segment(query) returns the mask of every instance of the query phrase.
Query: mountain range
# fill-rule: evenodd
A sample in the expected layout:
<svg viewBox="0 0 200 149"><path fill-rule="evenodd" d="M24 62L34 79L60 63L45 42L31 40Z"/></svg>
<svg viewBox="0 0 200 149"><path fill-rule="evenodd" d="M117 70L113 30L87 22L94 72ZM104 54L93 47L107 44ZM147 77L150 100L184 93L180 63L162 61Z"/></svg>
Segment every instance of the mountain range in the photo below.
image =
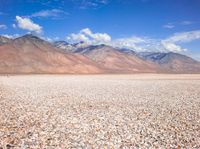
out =
<svg viewBox="0 0 200 149"><path fill-rule="evenodd" d="M200 62L197 61L183 54L168 52L170 53L154 52L136 52L130 49L123 49L110 46L102 44L100 45L89 45L83 42L72 44L68 43L65 41L57 41L53 43L48 42L38 37L31 34L29 34L13 39L5 38L7 37L0 36L0 74L8 74L6 73L14 74L46 74L44 73L53 74L93 74L116 73L200 73Z"/></svg>

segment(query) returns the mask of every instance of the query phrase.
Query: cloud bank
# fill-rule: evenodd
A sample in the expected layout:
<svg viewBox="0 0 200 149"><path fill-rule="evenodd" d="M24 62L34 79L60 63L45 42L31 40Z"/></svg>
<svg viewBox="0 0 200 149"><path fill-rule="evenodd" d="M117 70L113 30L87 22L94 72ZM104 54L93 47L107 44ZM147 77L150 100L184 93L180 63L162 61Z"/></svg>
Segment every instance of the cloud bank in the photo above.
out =
<svg viewBox="0 0 200 149"><path fill-rule="evenodd" d="M33 22L31 19L23 17L17 16L16 17L17 27L21 29L28 30L28 31L38 33L38 34L42 32L42 27L39 25Z"/></svg>
<svg viewBox="0 0 200 149"><path fill-rule="evenodd" d="M187 49L180 47L182 46L176 45L182 43L187 43L195 40L199 40L200 38L200 30L194 30L196 31L192 31L186 32L176 33L172 36L166 39L161 41L161 43L165 49L169 51L178 52L187 51Z"/></svg>
<svg viewBox="0 0 200 149"><path fill-rule="evenodd" d="M96 44L109 43L111 40L111 36L110 36L106 33L94 33L88 28L86 28L81 30L80 29L79 33L73 33L68 36L67 35L67 40L73 42L78 42L83 41L89 44Z"/></svg>
<svg viewBox="0 0 200 149"><path fill-rule="evenodd" d="M90 44L105 44L120 48L126 48L131 49L138 52L146 52L144 51L153 52L184 52L188 49L181 47L180 43L185 43L200 39L200 30L198 30L187 32L176 33L173 35L163 40L153 39L146 37L130 36L132 37L122 38L112 39L110 35L106 33L93 33L90 28L86 28L81 30L77 33L73 33L68 36L67 37L67 41L74 43L82 41L87 43Z"/></svg>

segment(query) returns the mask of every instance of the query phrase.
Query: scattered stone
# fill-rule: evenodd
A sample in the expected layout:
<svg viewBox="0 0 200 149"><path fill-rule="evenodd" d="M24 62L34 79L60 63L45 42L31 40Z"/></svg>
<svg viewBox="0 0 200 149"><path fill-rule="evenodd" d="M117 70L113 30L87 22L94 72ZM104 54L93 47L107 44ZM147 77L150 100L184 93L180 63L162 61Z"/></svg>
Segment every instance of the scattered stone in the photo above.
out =
<svg viewBox="0 0 200 149"><path fill-rule="evenodd" d="M25 148L47 148L51 149L72 148L159 148L200 148L200 75L152 75L72 75L46 75L12 76L8 77L0 76L0 149Z"/></svg>

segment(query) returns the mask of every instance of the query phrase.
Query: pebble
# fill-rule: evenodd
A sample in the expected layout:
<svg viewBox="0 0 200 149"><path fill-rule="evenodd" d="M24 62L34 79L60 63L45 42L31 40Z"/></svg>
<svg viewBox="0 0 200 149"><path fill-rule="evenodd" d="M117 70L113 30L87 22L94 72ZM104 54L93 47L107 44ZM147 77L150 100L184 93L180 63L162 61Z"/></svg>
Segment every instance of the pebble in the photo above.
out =
<svg viewBox="0 0 200 149"><path fill-rule="evenodd" d="M133 148L200 148L200 75L141 75L136 75L26 75L18 75L8 77L0 76L0 149L7 148L46 148L50 149L73 148Z"/></svg>

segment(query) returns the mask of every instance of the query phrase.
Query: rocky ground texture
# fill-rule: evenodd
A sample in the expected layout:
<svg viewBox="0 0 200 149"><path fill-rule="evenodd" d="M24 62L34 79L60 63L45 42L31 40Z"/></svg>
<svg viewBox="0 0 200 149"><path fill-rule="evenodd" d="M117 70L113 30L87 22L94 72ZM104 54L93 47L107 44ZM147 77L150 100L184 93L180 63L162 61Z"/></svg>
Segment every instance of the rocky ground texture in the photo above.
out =
<svg viewBox="0 0 200 149"><path fill-rule="evenodd" d="M0 76L0 148L41 148L52 149L75 148L200 148L200 75L150 75L38 75Z"/></svg>

